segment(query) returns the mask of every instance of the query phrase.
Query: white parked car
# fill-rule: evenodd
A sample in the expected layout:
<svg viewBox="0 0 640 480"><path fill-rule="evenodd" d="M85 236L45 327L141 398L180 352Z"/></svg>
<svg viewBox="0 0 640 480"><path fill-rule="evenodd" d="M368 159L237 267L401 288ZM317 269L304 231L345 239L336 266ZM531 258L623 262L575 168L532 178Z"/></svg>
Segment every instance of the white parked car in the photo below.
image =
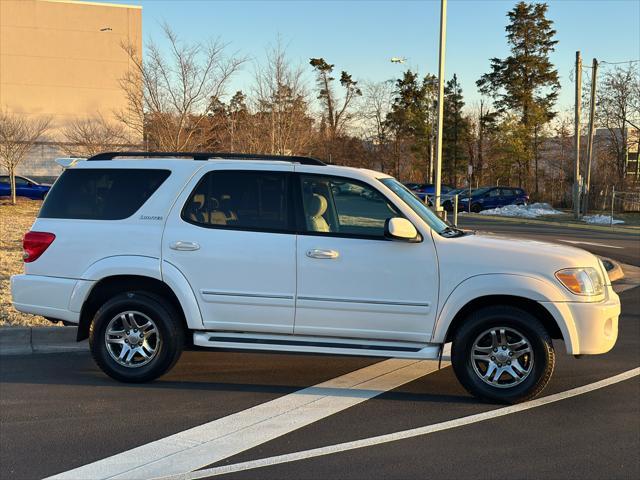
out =
<svg viewBox="0 0 640 480"><path fill-rule="evenodd" d="M553 339L563 339L568 354L602 354L616 344L620 306L601 261L587 251L565 246L476 234L449 227L396 179L375 171L326 165L311 158L226 154L181 154L185 159L171 154L129 154L101 154L84 161L70 161L49 193L31 230L24 237L25 274L12 277L12 297L16 309L78 326L78 341L88 337L95 362L112 378L130 383L155 379L173 366L186 346L428 359L438 359L445 343L452 342L452 364L457 377L468 391L485 400L513 403L535 397L547 384L554 368ZM369 191L366 195L336 195L336 191Z"/></svg>

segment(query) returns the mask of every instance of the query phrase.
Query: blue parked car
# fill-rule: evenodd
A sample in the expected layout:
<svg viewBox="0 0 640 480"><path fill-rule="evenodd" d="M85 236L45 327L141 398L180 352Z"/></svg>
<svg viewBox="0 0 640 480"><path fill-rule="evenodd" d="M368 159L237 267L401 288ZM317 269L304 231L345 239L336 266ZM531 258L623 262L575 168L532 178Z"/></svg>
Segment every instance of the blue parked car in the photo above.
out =
<svg viewBox="0 0 640 480"><path fill-rule="evenodd" d="M462 193L459 197L459 210L464 211L468 211L470 201L470 211L477 213L483 210L498 208L508 205L525 205L529 202L529 197L523 189L512 187L486 187L472 190L471 197ZM452 210L452 205L450 201L447 208ZM444 205L446 209L448 205Z"/></svg>
<svg viewBox="0 0 640 480"><path fill-rule="evenodd" d="M18 176L15 177L16 191L17 196L25 197L36 200L43 200L50 189L52 185L39 183L26 177ZM10 179L8 175L0 176L0 197L5 196L11 196L10 185Z"/></svg>

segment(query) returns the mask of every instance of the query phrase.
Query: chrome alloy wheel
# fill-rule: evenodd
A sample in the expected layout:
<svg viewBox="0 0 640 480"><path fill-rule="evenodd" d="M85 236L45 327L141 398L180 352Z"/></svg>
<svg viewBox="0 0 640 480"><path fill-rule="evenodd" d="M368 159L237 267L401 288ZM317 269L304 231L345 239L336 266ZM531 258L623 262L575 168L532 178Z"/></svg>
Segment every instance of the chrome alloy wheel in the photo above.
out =
<svg viewBox="0 0 640 480"><path fill-rule="evenodd" d="M484 382L494 387L501 388L509 388L520 384L528 377L532 370L534 360L532 347L528 339L515 329L506 327L495 327L485 331L478 336L472 345L471 360L474 372Z"/></svg>
<svg viewBox="0 0 640 480"><path fill-rule="evenodd" d="M130 368L137 368L148 364L157 354L161 345L161 340L157 326L148 316L138 311L126 311L120 313L110 320L105 331L105 345L110 355L119 365Z"/></svg>

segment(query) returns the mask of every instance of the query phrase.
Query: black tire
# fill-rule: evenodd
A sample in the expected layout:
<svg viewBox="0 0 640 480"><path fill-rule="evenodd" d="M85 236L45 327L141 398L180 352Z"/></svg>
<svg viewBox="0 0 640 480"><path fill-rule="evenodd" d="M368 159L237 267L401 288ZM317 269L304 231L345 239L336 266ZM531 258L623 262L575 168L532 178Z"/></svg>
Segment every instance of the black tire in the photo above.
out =
<svg viewBox="0 0 640 480"><path fill-rule="evenodd" d="M490 306L478 310L469 315L454 335L452 349L452 366L459 381L469 393L484 401L511 404L522 402L533 398L540 394L548 383L554 370L555 356L551 338L539 320L534 316L522 309L510 306ZM529 373L518 380L513 380L508 373L500 374L499 380L506 377L506 384L498 387L488 383L491 379L483 380L480 369L484 361L476 361L475 366L472 357L474 344L484 333L494 328L519 333L527 339L533 355L529 357ZM519 383L509 386L508 379ZM492 356L498 366L500 360ZM526 362L527 356L522 355Z"/></svg>
<svg viewBox="0 0 640 480"><path fill-rule="evenodd" d="M103 372L118 381L130 383L139 383L151 381L161 376L173 367L181 355L185 341L185 334L180 316L172 305L159 296L148 292L135 291L120 294L107 301L96 313L91 324L89 334L89 345L94 360ZM121 365L113 358L108 349L105 339L106 330L110 322L122 312L135 311L146 316L155 323L160 341L156 345L155 354L149 362L141 366L131 367Z"/></svg>
<svg viewBox="0 0 640 480"><path fill-rule="evenodd" d="M479 213L482 209L481 205L477 204L472 204L471 208L471 212L475 213Z"/></svg>

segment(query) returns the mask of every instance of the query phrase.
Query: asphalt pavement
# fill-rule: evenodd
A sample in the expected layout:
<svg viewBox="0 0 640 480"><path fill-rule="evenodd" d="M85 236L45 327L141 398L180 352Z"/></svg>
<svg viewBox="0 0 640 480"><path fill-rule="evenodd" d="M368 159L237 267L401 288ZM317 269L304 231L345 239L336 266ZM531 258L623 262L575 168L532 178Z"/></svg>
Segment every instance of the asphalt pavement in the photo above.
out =
<svg viewBox="0 0 640 480"><path fill-rule="evenodd" d="M608 257L630 265L640 266L640 233L636 231L626 231L621 229L591 228L587 226L572 226L550 223L519 223L512 218L506 221L493 217L486 217L475 214L459 215L458 226L465 229L476 230L480 232L488 232L563 244L585 249L595 254Z"/></svg>
<svg viewBox="0 0 640 480"><path fill-rule="evenodd" d="M0 479L41 478L70 471L147 444L164 448L161 439L207 423L245 420L248 412L258 416L257 408L306 395L321 394L327 412L320 420L298 425L293 424L309 413L309 404L292 412L284 435L277 435L265 428L263 441L213 463L199 465L191 476L209 478L220 470L209 470L267 458L269 466L249 465L222 478L254 479L497 478L542 478L583 479L640 478L640 383L637 376L565 398L565 393L640 367L640 290L636 288L621 293L622 309L618 342L611 353L577 359L565 354L562 342L556 342L557 362L555 373L542 397L557 395L559 400L518 411L504 411L502 406L480 403L464 391L445 361L443 368L373 396L366 390L331 386L301 393L302 389L359 371L376 368L386 361L376 358L225 352L186 352L173 370L158 381L143 385L124 385L111 380L99 371L87 353L71 353L0 357ZM635 265L640 265L639 237L565 228L561 239L609 245L574 245ZM329 447L477 415L497 411L499 416L387 442L333 453ZM482 219L463 226L542 239L558 239L558 234L536 225L507 225ZM296 452L312 452L293 462L286 455ZM354 400L351 407L331 410L337 403ZM128 461L145 460L134 453ZM121 478L150 478L124 474ZM231 428L223 423L215 423L216 428ZM381 382L383 374L368 381ZM68 473L67 478L88 478Z"/></svg>

